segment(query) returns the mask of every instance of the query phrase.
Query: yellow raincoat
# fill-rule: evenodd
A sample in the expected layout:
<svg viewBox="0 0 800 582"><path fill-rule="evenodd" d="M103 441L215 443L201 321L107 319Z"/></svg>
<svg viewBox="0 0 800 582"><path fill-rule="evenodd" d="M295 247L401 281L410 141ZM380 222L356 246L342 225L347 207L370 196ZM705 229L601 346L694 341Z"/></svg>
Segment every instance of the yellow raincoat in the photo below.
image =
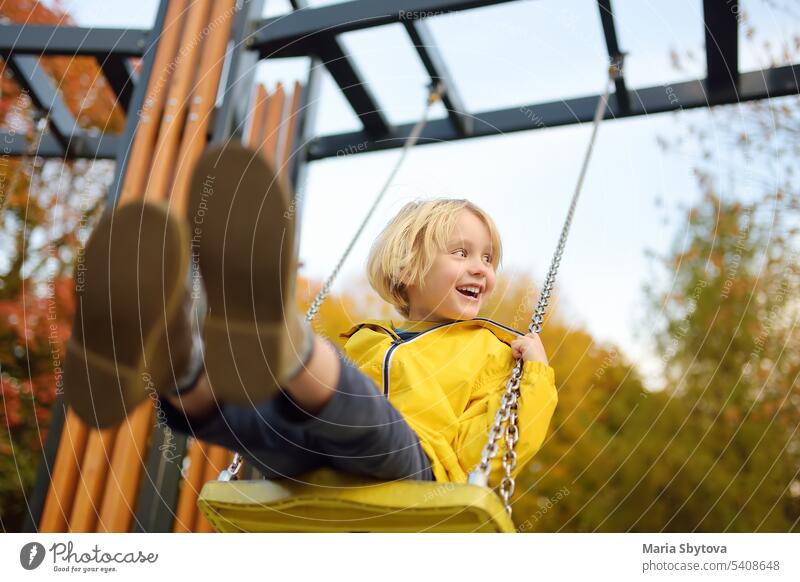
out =
<svg viewBox="0 0 800 582"><path fill-rule="evenodd" d="M522 333L491 320L477 319L442 323L380 320L368 320L358 324L340 336L347 339L344 352L363 372L374 380L378 388L402 415L418 436L422 447L430 459L436 481L465 483L467 475L478 463L514 363L510 343ZM525 362L520 389L521 396L518 407L520 437L516 447L517 455L516 475L540 448L557 403L553 368L541 362ZM490 484L495 486L502 476L502 445L492 465ZM401 341L395 330L424 332L406 341Z"/></svg>

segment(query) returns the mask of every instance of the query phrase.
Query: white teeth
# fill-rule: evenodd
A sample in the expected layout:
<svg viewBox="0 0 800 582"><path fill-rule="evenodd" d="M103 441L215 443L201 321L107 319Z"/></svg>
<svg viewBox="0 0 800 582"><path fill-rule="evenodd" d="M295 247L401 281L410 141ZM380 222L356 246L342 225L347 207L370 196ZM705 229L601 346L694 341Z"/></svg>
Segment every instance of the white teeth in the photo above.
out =
<svg viewBox="0 0 800 582"><path fill-rule="evenodd" d="M469 286L467 287L461 287L457 288L457 290L462 291L468 291L475 294L477 296L480 292L480 288L476 287Z"/></svg>

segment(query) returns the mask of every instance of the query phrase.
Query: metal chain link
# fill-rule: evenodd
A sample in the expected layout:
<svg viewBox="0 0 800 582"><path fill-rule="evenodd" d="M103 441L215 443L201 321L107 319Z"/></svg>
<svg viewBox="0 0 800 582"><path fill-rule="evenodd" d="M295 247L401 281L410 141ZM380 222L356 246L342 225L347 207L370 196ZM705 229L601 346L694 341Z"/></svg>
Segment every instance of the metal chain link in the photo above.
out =
<svg viewBox="0 0 800 582"><path fill-rule="evenodd" d="M408 152L417 142L427 122L430 108L441 96L444 89L444 85L440 82L435 84L431 84L422 117L415 125L405 142L400 156L361 224L330 275L313 301L306 313L305 320L309 323L316 317L322 304L328 295L335 279L374 212L387 191L403 163ZM236 453L229 467L221 472L218 477L218 481L229 481L235 479L242 465L242 460L240 454Z"/></svg>
<svg viewBox="0 0 800 582"><path fill-rule="evenodd" d="M481 453L481 461L468 476L468 483L488 487L492 460L497 456L499 439L503 434L506 450L502 459L504 475L499 485L499 492L508 516L512 517L512 509L510 500L515 488L515 481L512 475L517 461L515 447L519 438L518 415L517 415L523 364L522 358L516 360L492 426L489 431L488 440ZM541 292L528 329L530 333L541 333L546 310L564 250L575 211L595 142L600 123L605 115L609 94L610 84L607 80L604 93L598 102L593 121L593 129L570 206ZM609 73L613 76L610 68Z"/></svg>
<svg viewBox="0 0 800 582"><path fill-rule="evenodd" d="M354 236L335 267L309 308L306 315L306 321L310 323L317 314L321 305L329 293L333 283L344 263L374 212L390 186L401 166L408 152L417 142L420 135L426 124L431 105L439 99L443 90L443 86L440 82L435 85L431 85L423 115L413 128L403 147L402 152L394 167Z"/></svg>
<svg viewBox="0 0 800 582"><path fill-rule="evenodd" d="M230 465L220 473L217 480L220 481L231 481L236 477L240 470L242 466L242 458L239 453L235 453L232 461Z"/></svg>

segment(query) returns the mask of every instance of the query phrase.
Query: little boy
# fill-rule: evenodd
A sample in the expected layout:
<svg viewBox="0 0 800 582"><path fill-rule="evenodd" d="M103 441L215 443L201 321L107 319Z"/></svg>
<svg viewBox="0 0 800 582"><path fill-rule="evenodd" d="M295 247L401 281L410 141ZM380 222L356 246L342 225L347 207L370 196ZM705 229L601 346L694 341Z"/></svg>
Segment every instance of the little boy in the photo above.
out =
<svg viewBox="0 0 800 582"><path fill-rule="evenodd" d="M406 318L401 322L368 320L341 335L347 339L343 354L330 342L313 334L295 306L295 215L288 187L257 154L231 144L224 149L209 149L197 164L185 217L178 218L163 205L136 203L121 207L97 226L84 252L86 283L77 290L77 310L65 370L65 390L69 403L86 422L103 427L119 422L155 388L171 428L238 451L268 478L291 477L323 465L384 480L412 479L462 482L478 461L515 358L523 358L516 472L540 448L557 401L553 372L537 335L525 335L476 315L494 286L501 253L500 239L491 217L465 200L436 200L406 205L373 245L368 266L371 285Z"/></svg>

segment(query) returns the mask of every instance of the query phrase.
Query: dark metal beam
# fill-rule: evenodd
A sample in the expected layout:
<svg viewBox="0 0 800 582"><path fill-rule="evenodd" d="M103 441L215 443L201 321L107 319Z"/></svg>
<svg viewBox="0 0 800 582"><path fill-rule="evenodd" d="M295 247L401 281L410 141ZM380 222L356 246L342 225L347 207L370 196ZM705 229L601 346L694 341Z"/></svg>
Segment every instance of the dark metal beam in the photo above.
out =
<svg viewBox="0 0 800 582"><path fill-rule="evenodd" d="M343 49L339 41L335 37L331 36L317 46L316 54L322 61L355 113L359 118L367 135L374 140L390 136L394 130L384 115L355 63L350 59Z"/></svg>
<svg viewBox="0 0 800 582"><path fill-rule="evenodd" d="M309 50L296 45L316 45L318 34L331 35L393 23L422 19L431 16L508 2L512 0L351 0L353 1L299 11L260 21L249 42L263 57L282 56L296 56L300 54L307 54Z"/></svg>
<svg viewBox="0 0 800 582"><path fill-rule="evenodd" d="M15 55L8 58L7 62L13 73L16 80L29 95L35 106L47 115L49 128L52 134L59 143L63 152L72 148L71 137L79 129L73 116L62 99L58 89L44 70L40 67L38 58L31 56L19 56Z"/></svg>
<svg viewBox="0 0 800 582"><path fill-rule="evenodd" d="M454 84L454 81L438 48L432 33L426 23L422 20L414 20L404 22L405 27L413 43L422 62L434 84L441 83L444 88L442 96L442 101L447 111L449 119L455 130L465 137L471 135L473 127L472 119L466 114L466 110Z"/></svg>
<svg viewBox="0 0 800 582"><path fill-rule="evenodd" d="M356 65L345 51L335 35L324 34L316 37L312 46L307 47L310 53L322 60L327 69L367 131L374 138L385 137L391 133L393 129L381 111L375 98L370 91ZM293 9L303 14L316 9L309 9L307 0L290 0ZM312 72L318 63L312 62ZM296 56L311 56L304 53ZM309 81L313 78L310 72Z"/></svg>
<svg viewBox="0 0 800 582"><path fill-rule="evenodd" d="M289 159L284 162L287 166L286 172L290 179L298 209L297 226L303 225L302 215L306 198L304 194L308 175L308 145L312 142L318 112L320 108L320 96L322 80L322 67L319 59L312 56L305 85L301 85L301 94L296 114L297 118L294 127L294 135L286 136L295 149L288 154ZM294 10L308 9L307 0L289 0ZM295 240L300 241L299 230Z"/></svg>
<svg viewBox="0 0 800 582"><path fill-rule="evenodd" d="M156 426L153 432L148 458L135 506L135 519L132 525L132 532L161 533L169 533L173 531L181 478L181 465L187 449L187 435L173 432L168 427Z"/></svg>
<svg viewBox="0 0 800 582"><path fill-rule="evenodd" d="M63 395L58 395L51 409L50 420L47 431L47 437L42 450L42 459L37 469L37 477L30 498L31 499L21 532L28 533L38 532L39 524L49 489L54 468L58 447L65 422L67 405Z"/></svg>
<svg viewBox="0 0 800 582"><path fill-rule="evenodd" d="M31 55L57 55L102 57L109 54L130 57L143 55L151 30L128 29L92 28L33 25L7 24L0 26L0 54Z"/></svg>
<svg viewBox="0 0 800 582"><path fill-rule="evenodd" d="M73 136L69 150L65 151L58 140L50 133L46 133L42 137L40 146L34 151L36 156L46 158L73 159L83 158L98 159L114 159L117 155L121 140L119 136L113 135L91 135L81 134ZM26 135L5 130L0 132L0 149L5 155L16 156L28 156L30 145Z"/></svg>
<svg viewBox="0 0 800 582"><path fill-rule="evenodd" d="M632 104L630 111L622 112L617 104L611 102L607 118L633 117L648 114L720 105L799 94L800 64L741 74L738 90L711 94L703 80L689 81L670 85L631 90ZM475 130L471 138L587 122L591 121L598 96L592 96L474 114ZM363 131L324 136L315 139L309 148L309 160L336 156L342 152L357 153L401 147L414 124L397 126L394 137L374 141ZM114 159L117 148L129 142L117 136L82 136L74 139L69 158L82 158ZM420 139L420 144L462 139L447 119L429 121ZM25 136L5 131L0 133L0 151L7 155L21 156L26 154L29 146ZM44 134L37 156L63 158L64 154L56 140L49 134Z"/></svg>
<svg viewBox="0 0 800 582"><path fill-rule="evenodd" d="M616 31L614 16L611 5L611 0L598 0L598 6L608 54L612 65L618 68L618 73L614 76L615 90L615 96L620 111L628 111L630 108L630 101L623 74L624 74L623 65L624 55L619 46Z"/></svg>
<svg viewBox="0 0 800 582"><path fill-rule="evenodd" d="M249 96L253 88L255 73L259 58L257 52L251 50L244 41L250 25L262 12L264 0L237 0L236 5L237 12L232 26L230 40L226 52L226 61L220 81L221 93L221 100L214 112L213 127L211 131L212 142L225 143L232 138L242 142L246 118L248 118Z"/></svg>
<svg viewBox="0 0 800 582"><path fill-rule="evenodd" d="M709 92L703 79L669 85L630 90L631 106L629 111L622 111L617 103L610 103L605 119L639 116L671 111L731 104L747 101L772 98L800 93L800 64L746 73L741 75L738 91L731 88L727 91ZM474 115L475 127L472 137L499 135L511 132L547 128L592 121L599 95L478 113ZM415 124L398 126L393 138L373 141L362 131L317 137L308 154L312 160L333 157L342 152L355 154L401 147ZM462 139L446 119L430 120L420 137L419 145Z"/></svg>
<svg viewBox="0 0 800 582"><path fill-rule="evenodd" d="M127 112L130 103L134 85L128 60L124 57L109 56L99 63L110 86L117 98L118 105Z"/></svg>
<svg viewBox="0 0 800 582"><path fill-rule="evenodd" d="M302 87L302 91L294 130L295 136L289 136L295 149L289 156L287 162L287 172L299 203L301 214L306 197L302 195L307 179L308 144L312 141L319 105L322 76L322 68L320 62L316 59L312 59L306 83ZM302 224L302 220L297 219L297 225ZM296 240L301 239L297 235Z"/></svg>
<svg viewBox="0 0 800 582"><path fill-rule="evenodd" d="M738 64L738 19L740 12L738 0L704 0L703 6L705 29L705 38L707 73L707 84L710 92L735 90L739 79Z"/></svg>

